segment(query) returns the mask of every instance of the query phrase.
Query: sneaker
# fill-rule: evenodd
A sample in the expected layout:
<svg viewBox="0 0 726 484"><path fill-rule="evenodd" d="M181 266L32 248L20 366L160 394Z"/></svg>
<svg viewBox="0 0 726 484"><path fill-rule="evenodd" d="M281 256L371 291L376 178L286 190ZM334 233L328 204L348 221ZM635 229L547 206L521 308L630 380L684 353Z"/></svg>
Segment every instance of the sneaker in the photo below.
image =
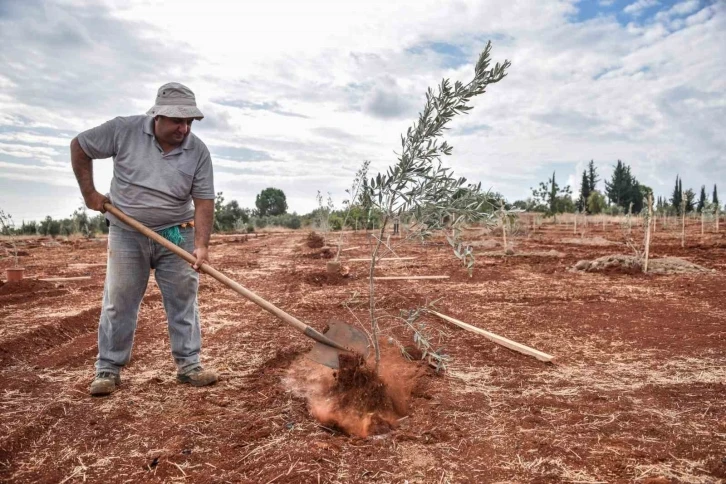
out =
<svg viewBox="0 0 726 484"><path fill-rule="evenodd" d="M201 367L197 367L183 374L177 374L178 381L182 383L188 383L195 387L200 387L210 385L216 383L218 379L216 373L210 370L205 370Z"/></svg>
<svg viewBox="0 0 726 484"><path fill-rule="evenodd" d="M120 375L114 373L109 371L102 371L97 373L90 386L90 394L94 396L99 396L108 395L115 391L117 386L119 386L121 382Z"/></svg>

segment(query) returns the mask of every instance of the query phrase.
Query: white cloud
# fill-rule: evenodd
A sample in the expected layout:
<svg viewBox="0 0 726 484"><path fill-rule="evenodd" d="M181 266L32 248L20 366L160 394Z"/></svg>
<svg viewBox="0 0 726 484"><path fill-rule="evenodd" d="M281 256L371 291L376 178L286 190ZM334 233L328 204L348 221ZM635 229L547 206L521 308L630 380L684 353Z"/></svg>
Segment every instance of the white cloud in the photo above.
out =
<svg viewBox="0 0 726 484"><path fill-rule="evenodd" d="M633 16L637 16L641 14L645 10L659 4L659 0L638 0L633 3L626 6L623 10L624 12Z"/></svg>
<svg viewBox="0 0 726 484"><path fill-rule="evenodd" d="M251 207L256 193L270 184L284 189L294 209L304 212L314 208L316 190L331 191L339 202L361 162L369 158L376 172L394 162L399 139L423 105L425 91L445 77L465 81L471 77L472 65L487 39L493 38L493 60L511 59L510 76L473 101L474 111L453 120L447 138L454 146L454 155L445 161L459 174L513 198L523 198L540 180L535 178L557 166L559 180L579 182L584 163L593 158L604 176L618 158L630 164L639 180L665 194L678 172L695 188L706 181L726 182L724 127L726 90L726 8L717 2L704 7L686 0L641 21L622 26L614 16L599 16L583 23L570 23L578 4L568 1L492 1L308 2L176 2L173 10L160 2L132 1L98 3L63 0L50 5L30 0L0 24L1 60L5 68L0 79L0 162L19 165L21 157L37 168L0 167L0 181L22 177L40 194L44 186L61 183L66 188L74 184L66 146L73 134L115 116L141 113L150 107L158 85L174 78L192 87L207 118L193 127L215 156L217 189ZM111 175L111 162L96 162L97 186L106 188ZM635 17L656 3L640 0L624 9ZM0 202L21 210L22 198L2 198ZM64 170L40 174L38 162ZM446 44L453 55L431 48L435 43ZM78 196L71 187L64 196L75 201Z"/></svg>

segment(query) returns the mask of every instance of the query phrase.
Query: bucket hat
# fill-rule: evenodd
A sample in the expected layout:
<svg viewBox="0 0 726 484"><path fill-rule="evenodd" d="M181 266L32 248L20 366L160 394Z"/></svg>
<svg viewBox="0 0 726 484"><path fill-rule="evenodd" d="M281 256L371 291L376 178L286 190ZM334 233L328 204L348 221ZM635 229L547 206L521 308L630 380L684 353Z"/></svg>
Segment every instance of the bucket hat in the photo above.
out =
<svg viewBox="0 0 726 484"><path fill-rule="evenodd" d="M155 104L152 108L147 111L146 115L156 116L158 115L175 118L193 118L200 121L204 116L201 111L197 108L194 94L192 90L182 84L174 82L170 82L161 86L158 91Z"/></svg>

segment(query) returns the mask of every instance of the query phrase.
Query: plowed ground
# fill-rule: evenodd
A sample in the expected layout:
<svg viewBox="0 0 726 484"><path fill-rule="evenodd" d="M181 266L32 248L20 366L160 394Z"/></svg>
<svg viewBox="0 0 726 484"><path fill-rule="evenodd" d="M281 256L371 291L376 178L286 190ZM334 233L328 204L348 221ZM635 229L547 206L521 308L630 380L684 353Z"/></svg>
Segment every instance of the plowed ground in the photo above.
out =
<svg viewBox="0 0 726 484"><path fill-rule="evenodd" d="M544 364L429 316L422 319L435 346L452 357L447 371L438 374L421 361L409 362L418 377L406 415L392 432L369 438L350 437L313 419L306 400L288 386L288 375L302 360L311 343L264 311L203 275L199 295L204 337L203 362L222 377L214 387L195 389L176 383L162 300L152 278L140 312L132 362L123 372L121 389L108 398L89 397L105 268L67 265L105 262L105 240L22 241L27 278L90 275L91 280L51 283L33 281L0 287L0 481L11 482L405 482L717 482L726 477L726 237L722 233L700 236L700 226L690 227L686 247L681 249L678 234L659 228L650 251L654 257L677 256L716 271L694 275L594 274L568 271L579 260L627 252L619 226L586 226L584 235L573 236L573 226L549 225L514 237L514 257L478 256L473 278L461 268L442 239L426 244L391 238L396 255L417 257L414 261L381 263L378 275L450 275L447 281L379 281L377 305L386 346L390 338L413 351L412 333L397 318L402 310L414 309L440 297L438 311L556 356L553 364ZM368 284L366 263L345 263L345 259L371 256L364 233L345 234L345 247L360 247L343 253L344 277L329 277L319 249L308 249L304 230L252 238L214 237L211 263L234 279L319 330L332 318L366 325ZM498 238L478 236L483 252L497 251ZM612 244L586 243L596 237ZM0 269L10 266L10 259L1 259Z"/></svg>

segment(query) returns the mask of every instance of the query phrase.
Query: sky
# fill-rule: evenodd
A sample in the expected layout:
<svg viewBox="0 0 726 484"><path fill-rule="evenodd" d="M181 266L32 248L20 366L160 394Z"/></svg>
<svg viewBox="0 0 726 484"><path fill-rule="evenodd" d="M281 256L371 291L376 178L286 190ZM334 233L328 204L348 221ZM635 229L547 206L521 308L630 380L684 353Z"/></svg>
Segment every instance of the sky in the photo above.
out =
<svg viewBox="0 0 726 484"><path fill-rule="evenodd" d="M512 200L525 198L555 171L558 182L577 192L583 168L593 159L603 180L609 177L618 158L630 165L638 180L654 189L656 195L670 196L678 174L685 188L726 187L726 2L719 0L566 0L266 1L41 0L0 0L0 207L19 220L69 216L82 202L70 165L68 144L75 135L114 117L143 114L152 106L158 86L173 80L192 87L205 117L192 128L213 154L216 190L250 208L258 192L271 186L285 191L290 211L305 213L317 207L316 192L329 193L339 208L363 160L371 160L370 176L395 163L400 139L424 105L426 90L445 78L468 82L479 54L491 39L493 62L512 61L508 76L472 101L473 110L452 120L445 138L455 149L442 161L460 175ZM94 161L94 175L98 191L107 192L112 175L112 159Z"/></svg>

